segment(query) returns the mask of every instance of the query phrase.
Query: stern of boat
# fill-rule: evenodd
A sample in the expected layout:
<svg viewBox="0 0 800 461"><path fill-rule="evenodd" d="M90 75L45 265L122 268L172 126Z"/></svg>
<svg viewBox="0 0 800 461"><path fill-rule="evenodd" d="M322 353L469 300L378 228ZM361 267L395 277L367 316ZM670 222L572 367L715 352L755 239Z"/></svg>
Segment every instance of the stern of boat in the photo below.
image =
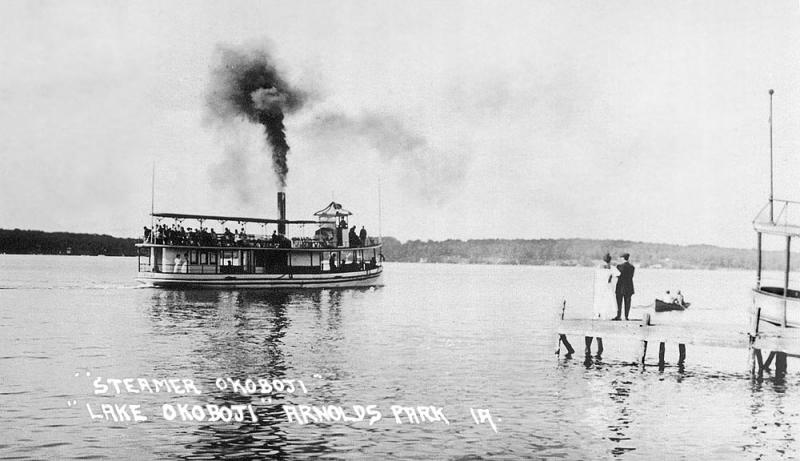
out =
<svg viewBox="0 0 800 461"><path fill-rule="evenodd" d="M785 310L786 327L800 327L800 291L789 289L786 297L784 295L784 288L780 287L761 287L753 289L753 312L761 308L760 320L778 326L783 326Z"/></svg>

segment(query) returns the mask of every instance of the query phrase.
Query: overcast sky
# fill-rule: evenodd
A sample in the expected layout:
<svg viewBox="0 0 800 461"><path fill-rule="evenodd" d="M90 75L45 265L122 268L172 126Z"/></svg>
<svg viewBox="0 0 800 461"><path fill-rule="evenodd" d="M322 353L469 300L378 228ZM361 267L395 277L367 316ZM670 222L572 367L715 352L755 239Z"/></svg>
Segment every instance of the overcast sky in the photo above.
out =
<svg viewBox="0 0 800 461"><path fill-rule="evenodd" d="M378 233L378 182L382 192L382 234L406 239L587 237L673 243L753 247L756 239L749 223L767 199L769 187L768 88L775 88L775 135L776 197L800 198L800 8L797 1L615 1L351 2L338 0L309 2L0 2L0 227L135 235L148 220L152 164L156 165L156 211L274 217L277 186L260 127L243 120L224 131L210 122L205 98L220 47L267 49L287 80L310 95L304 107L285 119L289 146L287 198L289 218L305 219L334 199L357 214L352 224L365 224L372 235Z"/></svg>

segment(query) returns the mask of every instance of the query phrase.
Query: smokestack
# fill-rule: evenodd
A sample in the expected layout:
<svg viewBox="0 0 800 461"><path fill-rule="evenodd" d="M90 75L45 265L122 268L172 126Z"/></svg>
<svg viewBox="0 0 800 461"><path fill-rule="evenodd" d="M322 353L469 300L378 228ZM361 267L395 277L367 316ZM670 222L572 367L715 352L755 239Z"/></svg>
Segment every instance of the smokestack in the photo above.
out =
<svg viewBox="0 0 800 461"><path fill-rule="evenodd" d="M277 192L277 205L279 217L280 220L286 220L286 215L285 192ZM278 234L285 235L286 231L286 224L282 222L278 224L277 230Z"/></svg>

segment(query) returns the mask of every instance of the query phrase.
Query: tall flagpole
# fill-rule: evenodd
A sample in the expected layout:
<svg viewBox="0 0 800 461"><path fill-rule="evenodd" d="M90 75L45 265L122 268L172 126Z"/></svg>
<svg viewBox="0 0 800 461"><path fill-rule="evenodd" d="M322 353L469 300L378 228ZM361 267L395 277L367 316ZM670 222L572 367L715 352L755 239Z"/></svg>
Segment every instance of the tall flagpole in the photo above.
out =
<svg viewBox="0 0 800 461"><path fill-rule="evenodd" d="M769 120L770 142L770 194L769 198L770 212L770 222L773 223L774 222L773 189L773 98L774 90L770 88L769 92L770 98L770 115Z"/></svg>
<svg viewBox="0 0 800 461"><path fill-rule="evenodd" d="M151 216L153 215L154 211L154 201L155 179L155 161L153 161L152 167L151 188Z"/></svg>
<svg viewBox="0 0 800 461"><path fill-rule="evenodd" d="M155 180L155 162L154 160L152 166L151 189L151 238L154 240L155 231L154 220L154 202Z"/></svg>

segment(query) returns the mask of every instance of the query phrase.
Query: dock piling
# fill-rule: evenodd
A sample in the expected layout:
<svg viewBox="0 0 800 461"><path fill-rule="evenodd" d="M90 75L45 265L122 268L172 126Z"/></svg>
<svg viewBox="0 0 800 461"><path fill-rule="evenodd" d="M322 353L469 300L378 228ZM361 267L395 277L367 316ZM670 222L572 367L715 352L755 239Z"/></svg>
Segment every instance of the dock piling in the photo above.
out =
<svg viewBox="0 0 800 461"><path fill-rule="evenodd" d="M775 372L776 376L781 376L785 374L787 370L787 354L783 352L775 352Z"/></svg>
<svg viewBox="0 0 800 461"><path fill-rule="evenodd" d="M640 363L643 367L645 364L646 356L648 341L646 340L641 340L640 359ZM640 326L642 327L651 326L651 318L649 313L644 313Z"/></svg>
<svg viewBox="0 0 800 461"><path fill-rule="evenodd" d="M640 354L640 358L639 360L641 365L644 367L645 363L648 341L642 339L641 343Z"/></svg>
<svg viewBox="0 0 800 461"><path fill-rule="evenodd" d="M748 344L749 356L749 366L751 374L760 373L769 366L765 365L762 361L761 349L753 347L758 336L760 320L761 309L759 306L751 318L751 323L748 335L749 345ZM772 353L768 359L768 362L771 361Z"/></svg>
<svg viewBox="0 0 800 461"><path fill-rule="evenodd" d="M560 355L560 347L562 343L567 350L567 356L571 355L575 352L574 349L569 342L565 334L559 334L559 338L557 346L556 355ZM562 322L564 319L566 304L565 298L562 303L560 318Z"/></svg>
<svg viewBox="0 0 800 461"><path fill-rule="evenodd" d="M565 334L560 334L559 337L559 347L556 354L560 354L560 346L562 343L565 347L567 351L567 356L574 354L575 350L574 349L569 342Z"/></svg>
<svg viewBox="0 0 800 461"><path fill-rule="evenodd" d="M771 351L768 355L766 361L760 363L759 371L768 370L769 370L770 367L774 359L775 359L776 353L775 351ZM757 355L760 355L760 351L759 349L759 354Z"/></svg>

